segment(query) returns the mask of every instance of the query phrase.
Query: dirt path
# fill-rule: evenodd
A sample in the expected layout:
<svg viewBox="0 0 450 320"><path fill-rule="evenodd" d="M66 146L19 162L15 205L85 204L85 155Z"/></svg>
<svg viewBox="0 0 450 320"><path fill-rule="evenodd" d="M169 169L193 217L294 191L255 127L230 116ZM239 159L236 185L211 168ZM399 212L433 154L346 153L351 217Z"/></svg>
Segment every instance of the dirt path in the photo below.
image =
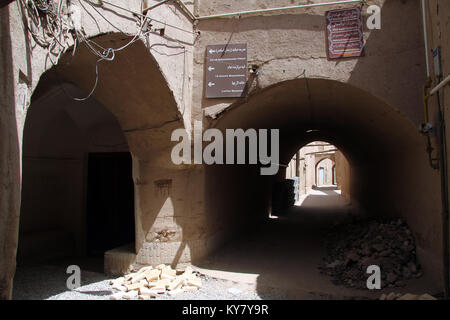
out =
<svg viewBox="0 0 450 320"><path fill-rule="evenodd" d="M264 298L266 293L270 295L274 287L285 293L288 298L299 299L340 299L363 298L377 298L383 293L395 292L430 293L438 292L437 288L429 287L427 276L409 281L406 287L400 288L373 291L352 289L334 285L329 277L320 273L317 267L325 254L325 250L323 240L330 227L342 220L348 215L349 210L343 197L337 191L330 188L325 188L321 190L315 190L309 195L303 199L302 206L295 206L286 217L278 219L269 219L266 224L252 230L221 249L207 260L197 265L203 272L211 276L253 284L256 288L258 295Z"/></svg>
<svg viewBox="0 0 450 320"><path fill-rule="evenodd" d="M265 224L255 227L228 244L205 261L193 267L205 275L203 288L197 292L186 293L172 298L164 294L157 299L360 299L377 298L383 293L395 292L402 293L437 293L438 289L430 285L426 273L422 278L409 281L406 287L373 291L352 289L334 285L329 277L320 273L317 266L325 254L323 240L330 227L344 219L349 211L345 201L335 189L327 188L314 191L302 200L302 206L295 206L286 217L278 219L269 219ZM70 260L51 265L40 265L18 268L14 284L13 299L108 299L113 292L109 284L109 278L100 272L102 268L96 261L74 261ZM91 270L82 272L82 287L74 291L66 290L66 266L71 264L80 264L82 270Z"/></svg>

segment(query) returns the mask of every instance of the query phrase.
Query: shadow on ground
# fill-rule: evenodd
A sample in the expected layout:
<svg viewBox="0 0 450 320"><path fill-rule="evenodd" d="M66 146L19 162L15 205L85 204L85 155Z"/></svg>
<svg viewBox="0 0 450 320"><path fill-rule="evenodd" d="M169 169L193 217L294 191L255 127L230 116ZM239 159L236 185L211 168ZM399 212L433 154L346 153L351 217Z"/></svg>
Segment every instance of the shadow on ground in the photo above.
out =
<svg viewBox="0 0 450 320"><path fill-rule="evenodd" d="M330 277L320 273L317 267L326 253L324 245L326 235L330 228L348 218L351 212L348 205L342 196L333 188L315 189L305 198L300 206L294 206L285 217L277 219L269 219L263 224L245 232L197 266L205 270L212 270L212 275L217 277L239 282L246 282L255 286L259 296L264 299L374 299L387 292L435 293L437 289L430 286L426 277L409 281L406 287L373 291L353 289L333 284Z"/></svg>
<svg viewBox="0 0 450 320"><path fill-rule="evenodd" d="M14 278L13 300L39 300L48 299L68 291L66 284L67 279L71 274L66 273L68 265L78 265L81 270L81 287L95 284L106 280L108 278L103 273L103 259L95 258L68 258L42 263L20 265L17 267L16 274ZM98 290L85 290L81 289L76 292L86 295L105 296L112 294L112 291L104 290L102 285L102 288Z"/></svg>

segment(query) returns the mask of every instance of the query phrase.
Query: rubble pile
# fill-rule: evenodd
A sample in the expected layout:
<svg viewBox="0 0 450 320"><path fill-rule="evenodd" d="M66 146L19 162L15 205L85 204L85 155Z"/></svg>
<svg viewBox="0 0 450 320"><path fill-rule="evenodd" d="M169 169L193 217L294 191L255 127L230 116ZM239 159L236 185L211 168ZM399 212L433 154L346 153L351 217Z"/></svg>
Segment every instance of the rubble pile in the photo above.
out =
<svg viewBox="0 0 450 320"><path fill-rule="evenodd" d="M382 294L379 300L438 300L438 299L429 294L426 293L421 295L417 295L409 293L404 294L391 292L392 293L386 294Z"/></svg>
<svg viewBox="0 0 450 320"><path fill-rule="evenodd" d="M170 296L174 296L184 292L197 290L202 287L202 279L188 266L184 271L172 269L170 266L162 264L155 267L149 266L144 267L135 272L126 275L117 279L111 280L110 285L117 292L110 296L110 300L135 299L148 300L152 298L156 298L158 294L163 294L167 293Z"/></svg>
<svg viewBox="0 0 450 320"><path fill-rule="evenodd" d="M333 277L333 283L354 288L367 288L366 281L370 275L366 273L368 265L378 265L381 270L381 287L401 287L405 285L405 281L414 278L419 278L422 274L421 268L416 259L416 251L414 238L412 233L405 222L399 218L395 220L361 220L339 225L332 230L327 240L327 255L319 267L321 272Z"/></svg>

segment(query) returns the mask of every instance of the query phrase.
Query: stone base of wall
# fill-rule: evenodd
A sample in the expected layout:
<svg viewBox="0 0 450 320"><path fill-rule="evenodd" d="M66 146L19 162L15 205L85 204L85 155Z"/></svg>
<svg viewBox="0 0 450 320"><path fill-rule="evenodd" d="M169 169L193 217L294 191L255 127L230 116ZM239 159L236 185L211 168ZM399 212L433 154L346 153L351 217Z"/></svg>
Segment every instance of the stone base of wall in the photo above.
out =
<svg viewBox="0 0 450 320"><path fill-rule="evenodd" d="M217 248L223 243L223 234L217 234L207 238L193 240L166 242L145 242L139 251L136 257L136 264L143 265L149 265L168 264L173 267L177 267L177 265L195 262L205 257Z"/></svg>
<svg viewBox="0 0 450 320"><path fill-rule="evenodd" d="M125 245L105 252L104 259L104 270L105 274L114 276L123 275L130 272L134 267L149 265L167 264L173 267L181 267L200 260L204 258L224 243L224 233L218 233L210 238L187 241L161 242L145 242L137 255L135 252L134 244Z"/></svg>
<svg viewBox="0 0 450 320"><path fill-rule="evenodd" d="M123 275L130 272L132 266L136 259L136 254L134 250L134 244L129 244L105 252L104 257L104 271L106 275L116 276Z"/></svg>

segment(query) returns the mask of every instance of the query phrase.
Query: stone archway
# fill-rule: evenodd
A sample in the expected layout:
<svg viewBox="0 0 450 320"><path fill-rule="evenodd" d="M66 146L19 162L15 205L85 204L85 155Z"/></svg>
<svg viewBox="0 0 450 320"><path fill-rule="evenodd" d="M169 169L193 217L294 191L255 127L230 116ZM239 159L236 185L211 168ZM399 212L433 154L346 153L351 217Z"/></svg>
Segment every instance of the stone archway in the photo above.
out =
<svg viewBox="0 0 450 320"><path fill-rule="evenodd" d="M177 187L171 189L175 194L179 184L184 184L189 171L187 167L177 168L170 165L170 133L175 128L181 128L190 124L190 86L183 80L189 73L190 46L194 35L190 18L178 13L180 9L176 4L156 7L145 15L155 20L152 26L168 30L138 36L139 19L132 12L141 12L142 0L132 0L122 4L123 10L103 4L86 4L71 3L79 10L83 36L107 48L121 48L132 39L138 40L124 50L117 51L113 61L102 61L99 65L99 81L93 97L116 117L133 157L133 172L135 184L136 217L138 221L136 231L136 252L147 257L145 261L160 261L162 257L141 249L148 240L146 236L161 218L161 210L168 197L154 198L160 188L153 181L171 180ZM16 2L1 10L2 24L0 31L7 45L1 55L8 67L5 71L8 77L8 85L2 95L8 98L3 101L8 110L8 141L1 145L8 156L8 169L12 173L4 180L9 189L3 194L11 205L1 208L0 217L5 228L1 239L2 247L9 248L2 252L0 287L0 297L10 298L15 265L20 205L22 133L31 96L35 99L60 83L67 82L81 89L84 93L78 97L85 97L93 87L95 80L95 67L98 57L89 53L82 40L76 42L74 58L70 49L58 60L58 53L50 54L47 46L40 46L27 30L26 22L27 14L20 3ZM188 213L178 203L171 208L163 210L166 216L173 217L175 209ZM182 223L172 219L171 228L180 231ZM69 36L67 47L71 46L75 37ZM54 62L58 61L57 67L51 67ZM173 46L174 41L178 42L178 46ZM168 246L162 243L159 247Z"/></svg>
<svg viewBox="0 0 450 320"><path fill-rule="evenodd" d="M319 165L324 161L328 159L329 160L332 162L332 167L336 166L335 165L334 155L323 155L325 156L320 156L316 158L315 169L315 182L316 186L319 186L318 171ZM324 179L327 181L329 181L329 179Z"/></svg>
<svg viewBox="0 0 450 320"><path fill-rule="evenodd" d="M440 262L440 211L438 197L438 175L429 166L424 146L425 141L412 122L395 108L379 98L348 84L328 79L298 79L279 83L257 92L231 106L222 113L218 119L211 121L211 126L223 130L231 128L280 128L280 164L286 164L300 147L312 141L326 141L336 146L347 158L351 168L350 195L353 203L377 216L404 217L418 236L419 256L429 269L439 274ZM270 206L270 192L272 183L284 177L282 167L276 177L264 177L259 175L258 166L215 166L205 166L207 194L207 210L211 220L221 221L222 228L238 229L264 218ZM405 184L405 179L412 179L408 172L417 166L424 174ZM411 203L411 195L421 200ZM219 179L220 185L213 183Z"/></svg>
<svg viewBox="0 0 450 320"><path fill-rule="evenodd" d="M85 97L90 90L95 77L96 58L85 48L79 48L74 58L68 54L62 58L59 65L46 72L42 77L33 96L27 123L31 125L39 112L47 112L42 107L48 103L62 107L68 121L55 117L46 122L41 129L45 134L39 132L39 125L34 125L35 140L38 145L47 145L50 149L56 145L49 140L52 135L63 139L71 122L74 126L73 132L81 132L74 138L66 141L66 147L74 148L77 141L91 138L90 131L95 133L103 128L109 133L98 138L101 144L108 140L109 151L130 151L132 159L132 176L134 184L134 195L135 244L130 251L120 249L105 253L105 271L112 274L119 274L127 271L133 263L143 264L174 263L190 261L191 257L189 249L190 245L183 242L187 237L183 230L189 222L184 216L189 214L192 208L190 202L183 197L185 184L189 184L190 168L176 166L171 162L170 153L174 144L171 140L171 132L178 128L183 128L183 115L158 65L142 41L137 41L128 47L127 53L117 53L114 61L102 64L99 69L100 74L98 84L91 98L77 102L73 98ZM113 46L121 46L128 40L117 34L109 34L95 39L98 44ZM75 191L74 185L66 181L62 186L71 188L58 188L62 199L67 199L67 194ZM83 147L77 149L77 154L85 154L93 146L87 142L88 150ZM82 211L83 194L79 194L76 206ZM80 161L80 177L88 169ZM61 203L57 210L63 210L65 205L70 205L70 201ZM27 193L32 194L37 191L26 187ZM173 250L169 254L161 255L160 251ZM108 131L112 120L116 129ZM55 127L50 136L48 125ZM159 233L170 235L166 238L161 238ZM83 245L83 240L77 239L78 246ZM110 117L99 111L102 107ZM83 237L82 232L77 232L78 238ZM25 138L31 138L25 131ZM64 140L60 144L64 149ZM114 233L109 237L118 237ZM82 180L79 185L86 185Z"/></svg>

